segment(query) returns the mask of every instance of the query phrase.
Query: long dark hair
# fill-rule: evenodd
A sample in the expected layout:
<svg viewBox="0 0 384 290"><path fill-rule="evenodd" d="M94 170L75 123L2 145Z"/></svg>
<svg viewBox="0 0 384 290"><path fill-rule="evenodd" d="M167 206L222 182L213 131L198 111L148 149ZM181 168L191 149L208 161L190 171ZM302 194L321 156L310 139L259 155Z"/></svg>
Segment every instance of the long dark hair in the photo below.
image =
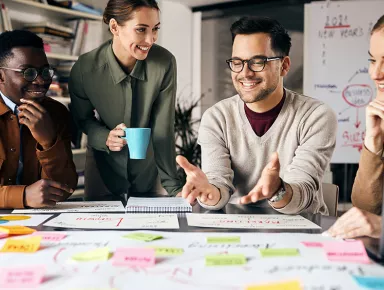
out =
<svg viewBox="0 0 384 290"><path fill-rule="evenodd" d="M133 17L133 12L139 8L144 7L152 8L156 9L160 11L156 0L109 0L108 4L104 11L103 16L103 20L108 26L111 19L115 19L118 25L122 25Z"/></svg>

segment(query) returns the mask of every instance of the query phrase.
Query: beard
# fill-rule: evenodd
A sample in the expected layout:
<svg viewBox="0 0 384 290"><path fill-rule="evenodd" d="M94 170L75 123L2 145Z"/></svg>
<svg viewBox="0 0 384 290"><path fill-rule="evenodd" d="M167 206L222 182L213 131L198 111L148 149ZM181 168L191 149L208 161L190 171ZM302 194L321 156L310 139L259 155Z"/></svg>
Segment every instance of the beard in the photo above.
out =
<svg viewBox="0 0 384 290"><path fill-rule="evenodd" d="M247 92L246 94L242 93L241 89L240 88L241 84L239 87L236 87L236 90L243 101L245 103L253 103L261 101L267 99L270 94L275 91L277 87L277 83L274 83L270 85L272 86L262 88L256 92ZM253 79L255 82L262 83L262 79Z"/></svg>

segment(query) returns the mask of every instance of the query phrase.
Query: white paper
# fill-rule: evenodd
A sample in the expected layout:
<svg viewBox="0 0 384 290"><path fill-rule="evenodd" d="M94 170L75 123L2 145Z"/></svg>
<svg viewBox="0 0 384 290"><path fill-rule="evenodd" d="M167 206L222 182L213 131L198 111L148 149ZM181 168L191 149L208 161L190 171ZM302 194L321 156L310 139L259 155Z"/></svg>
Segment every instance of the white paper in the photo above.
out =
<svg viewBox="0 0 384 290"><path fill-rule="evenodd" d="M126 207L126 211L129 212L157 211L164 212L191 212L192 208L186 199L181 197L163 197L149 198L145 198L129 197Z"/></svg>
<svg viewBox="0 0 384 290"><path fill-rule="evenodd" d="M0 254L0 268L44 265L46 273L43 283L34 289L43 290L78 290L83 289L106 290L117 289L122 290L141 289L188 290L192 289L215 290L244 290L246 286L293 280L299 280L303 290L350 290L359 289L351 275L384 277L384 268L376 264L364 264L333 262L328 261L322 248L308 248L301 242L326 242L334 239L316 234L272 233L213 233L189 233L158 231L141 231L163 236L164 238L148 242L129 239L122 237L133 231L64 231L66 237L59 241L42 241L40 249L34 254L6 253ZM160 247L181 248L185 251L182 255L157 258L155 266L146 268L138 267L118 267L113 265L112 260L97 262L75 262L71 257L75 254L105 247L110 249L111 254L115 254L116 249L123 247L130 248L142 248L152 246ZM205 256L209 254L245 254L248 264L241 266L231 266L209 267L205 266ZM262 258L258 249L267 248L297 248L301 256L287 257ZM207 236L240 236L240 244L207 244ZM0 239L0 249L6 240Z"/></svg>
<svg viewBox="0 0 384 290"><path fill-rule="evenodd" d="M90 214L82 213L63 213L44 224L46 226L68 228L91 229L179 229L178 219L176 214L98 214L88 213Z"/></svg>
<svg viewBox="0 0 384 290"><path fill-rule="evenodd" d="M21 215L29 218L28 219L11 221L6 221L7 222L0 221L0 227L3 226L12 226L16 225L27 226L37 226L39 225L52 216L53 215L45 214L36 214L32 215ZM15 215L16 214L0 214L0 218L4 220L6 220L8 216L9 217L16 216L20 216L19 214Z"/></svg>
<svg viewBox="0 0 384 290"><path fill-rule="evenodd" d="M188 226L220 228L239 228L262 229L321 229L319 226L299 215L266 215L268 214L260 215L256 215L214 214L201 214L187 213Z"/></svg>
<svg viewBox="0 0 384 290"><path fill-rule="evenodd" d="M58 202L55 207L46 208L24 209L17 209L13 210L13 213L54 213L77 212L124 212L124 207L121 201L85 201L83 202Z"/></svg>

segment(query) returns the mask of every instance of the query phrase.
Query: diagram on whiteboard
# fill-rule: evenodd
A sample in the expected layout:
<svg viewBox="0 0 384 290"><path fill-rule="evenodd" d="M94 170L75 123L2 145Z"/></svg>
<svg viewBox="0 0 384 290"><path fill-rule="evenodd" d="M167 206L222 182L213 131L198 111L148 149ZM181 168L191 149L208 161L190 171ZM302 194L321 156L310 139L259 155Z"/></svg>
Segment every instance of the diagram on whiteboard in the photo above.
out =
<svg viewBox="0 0 384 290"><path fill-rule="evenodd" d="M368 54L370 33L374 22L380 17L384 8L384 2L374 1L364 1L364 7L371 13L362 13L361 8L362 4L358 1L339 1L335 2L315 2L305 6L306 19L305 24L305 43L306 51L304 61L304 94L319 99L331 107L337 116L338 124L336 146L332 159L332 163L358 163L365 136L365 107L376 97L376 88L369 76Z"/></svg>

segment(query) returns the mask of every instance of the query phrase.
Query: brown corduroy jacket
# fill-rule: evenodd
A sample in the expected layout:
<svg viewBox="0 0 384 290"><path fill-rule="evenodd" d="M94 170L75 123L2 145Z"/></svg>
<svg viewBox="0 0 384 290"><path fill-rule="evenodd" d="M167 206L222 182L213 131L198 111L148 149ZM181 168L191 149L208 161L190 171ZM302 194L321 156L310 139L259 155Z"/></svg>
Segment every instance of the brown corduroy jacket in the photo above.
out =
<svg viewBox="0 0 384 290"><path fill-rule="evenodd" d="M62 104L48 97L44 98L41 104L50 114L57 131L57 138L55 144L50 148L44 151L31 134L27 126L22 126L23 170L21 185L15 185L20 151L20 135L19 126L16 115L8 108L0 96L0 208L24 208L24 193L25 187L41 179L50 179L67 185L74 190L78 179L72 158L70 133L69 128L69 112Z"/></svg>
<svg viewBox="0 0 384 290"><path fill-rule="evenodd" d="M376 214L380 214L382 209L383 187L384 164L381 155L377 155L371 152L364 146L361 154L358 171L354 183L352 193L352 201L353 205L359 208Z"/></svg>

